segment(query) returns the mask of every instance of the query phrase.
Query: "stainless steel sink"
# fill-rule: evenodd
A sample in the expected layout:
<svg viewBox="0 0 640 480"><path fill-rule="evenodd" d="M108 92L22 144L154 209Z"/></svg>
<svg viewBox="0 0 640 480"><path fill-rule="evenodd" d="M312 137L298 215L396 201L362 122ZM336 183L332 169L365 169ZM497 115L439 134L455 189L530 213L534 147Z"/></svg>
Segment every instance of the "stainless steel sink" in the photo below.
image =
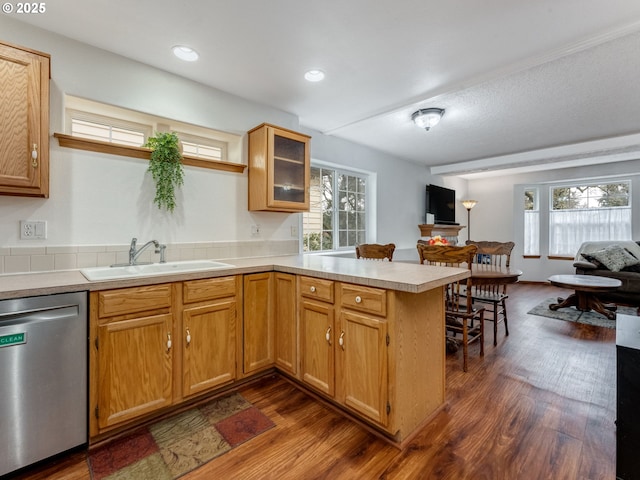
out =
<svg viewBox="0 0 640 480"><path fill-rule="evenodd" d="M165 275L230 268L234 265L208 260L194 260L192 261L182 261L136 265L131 265L108 267L94 267L81 269L80 272L90 281L96 281L151 276Z"/></svg>

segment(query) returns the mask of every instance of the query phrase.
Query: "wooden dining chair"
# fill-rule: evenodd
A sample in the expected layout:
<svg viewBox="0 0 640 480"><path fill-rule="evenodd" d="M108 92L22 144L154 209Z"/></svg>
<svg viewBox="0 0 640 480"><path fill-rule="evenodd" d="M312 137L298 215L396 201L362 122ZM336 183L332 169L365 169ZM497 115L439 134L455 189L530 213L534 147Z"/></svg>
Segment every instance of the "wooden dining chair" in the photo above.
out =
<svg viewBox="0 0 640 480"><path fill-rule="evenodd" d="M356 246L356 258L382 260L388 259L391 263L395 249L395 244L390 243L385 245L379 244L360 244Z"/></svg>
<svg viewBox="0 0 640 480"><path fill-rule="evenodd" d="M461 343L463 352L463 371L468 371L468 345L477 340L480 344L480 355L484 356L484 307L479 307L473 304L472 297L464 295L465 291L471 290L474 286L470 275L465 279L450 283L445 288L445 326L447 341L453 340L457 343ZM424 243L418 243L417 248L421 264L444 266L453 266L471 269L472 260L478 249L474 246L424 245ZM458 334L462 335L461 341L458 338Z"/></svg>
<svg viewBox="0 0 640 480"><path fill-rule="evenodd" d="M493 345L497 346L497 327L498 323L503 322L505 327L505 335L509 336L506 302L507 297L507 284L480 284L476 283L473 287L472 292L472 298L474 302L478 302L489 306L485 309L492 315L484 318L487 320L493 322ZM467 240L466 245L473 245L477 247L477 252L474 258L474 263L492 266L498 268L510 266L510 255L515 245L514 242L478 241L471 241Z"/></svg>

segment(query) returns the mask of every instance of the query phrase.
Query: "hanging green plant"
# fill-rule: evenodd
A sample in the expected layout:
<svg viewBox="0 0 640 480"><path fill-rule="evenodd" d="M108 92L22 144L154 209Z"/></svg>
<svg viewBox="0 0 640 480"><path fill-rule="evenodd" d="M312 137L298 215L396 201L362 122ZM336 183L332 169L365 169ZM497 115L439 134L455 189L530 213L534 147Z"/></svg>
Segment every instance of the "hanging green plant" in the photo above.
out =
<svg viewBox="0 0 640 480"><path fill-rule="evenodd" d="M175 198L175 189L184 184L184 173L181 150L179 140L176 134L172 132L166 133L156 133L155 137L150 137L145 145L152 150L148 171L151 172L152 177L156 184L156 191L154 202L160 209L165 208L172 213L176 207Z"/></svg>

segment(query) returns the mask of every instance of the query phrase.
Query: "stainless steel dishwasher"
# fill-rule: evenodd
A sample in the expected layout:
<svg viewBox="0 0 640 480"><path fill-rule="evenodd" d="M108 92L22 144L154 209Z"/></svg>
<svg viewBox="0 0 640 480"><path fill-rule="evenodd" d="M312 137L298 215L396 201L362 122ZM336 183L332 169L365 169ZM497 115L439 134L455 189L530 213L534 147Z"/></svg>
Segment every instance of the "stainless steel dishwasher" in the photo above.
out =
<svg viewBox="0 0 640 480"><path fill-rule="evenodd" d="M87 443L88 437L88 410L87 367L88 337L87 292L78 292L0 301L0 476L14 471L54 455Z"/></svg>

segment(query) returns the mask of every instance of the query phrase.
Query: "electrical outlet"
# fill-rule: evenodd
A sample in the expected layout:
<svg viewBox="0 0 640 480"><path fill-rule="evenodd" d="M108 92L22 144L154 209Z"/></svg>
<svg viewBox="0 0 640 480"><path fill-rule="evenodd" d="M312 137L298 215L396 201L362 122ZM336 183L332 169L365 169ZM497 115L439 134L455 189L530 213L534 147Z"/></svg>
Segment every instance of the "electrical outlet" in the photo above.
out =
<svg viewBox="0 0 640 480"><path fill-rule="evenodd" d="M251 226L251 235L254 236L259 236L260 234L260 225L256 224L252 225Z"/></svg>
<svg viewBox="0 0 640 480"><path fill-rule="evenodd" d="M22 240L47 239L47 221L20 221L20 237Z"/></svg>
<svg viewBox="0 0 640 480"><path fill-rule="evenodd" d="M291 237L296 238L298 237L298 226L291 226L291 230L290 231Z"/></svg>

